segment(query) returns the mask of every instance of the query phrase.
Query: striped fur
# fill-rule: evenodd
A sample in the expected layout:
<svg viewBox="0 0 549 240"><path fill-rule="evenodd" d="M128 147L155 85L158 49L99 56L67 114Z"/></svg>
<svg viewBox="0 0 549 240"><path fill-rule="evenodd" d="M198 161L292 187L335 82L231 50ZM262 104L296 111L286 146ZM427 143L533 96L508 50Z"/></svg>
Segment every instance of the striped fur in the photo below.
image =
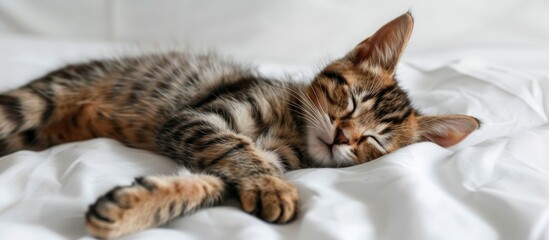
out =
<svg viewBox="0 0 549 240"><path fill-rule="evenodd" d="M286 82L263 77L252 69L213 55L192 55L175 52L97 61L69 66L50 73L24 86L0 95L0 151L5 154L25 149L40 150L57 144L101 137L113 138L131 147L146 149L170 157L190 172L168 176L149 176L137 179L132 186L114 188L91 205L86 216L86 227L89 233L100 238L111 238L166 223L174 218L220 202L227 196L234 195L241 201L243 209L269 222L284 223L291 221L297 215L299 198L296 187L282 179L284 172L307 167L332 167L349 166L367 162L417 141L432 141L446 147L457 143L479 126L476 118L460 115L440 116L421 116L411 105L407 96L394 79L394 68L411 33L413 22L410 14L405 14L384 26L374 35L361 43L346 56L329 64L309 83Z"/></svg>

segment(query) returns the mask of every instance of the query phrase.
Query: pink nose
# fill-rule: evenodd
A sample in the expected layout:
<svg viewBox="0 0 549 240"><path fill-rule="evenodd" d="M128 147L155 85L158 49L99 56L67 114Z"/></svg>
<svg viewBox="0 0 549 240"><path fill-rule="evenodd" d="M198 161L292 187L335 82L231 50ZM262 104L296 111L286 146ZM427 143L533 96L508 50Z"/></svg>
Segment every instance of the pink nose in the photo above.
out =
<svg viewBox="0 0 549 240"><path fill-rule="evenodd" d="M336 134L334 141L334 144L349 144L349 140L344 134L342 129L338 128Z"/></svg>

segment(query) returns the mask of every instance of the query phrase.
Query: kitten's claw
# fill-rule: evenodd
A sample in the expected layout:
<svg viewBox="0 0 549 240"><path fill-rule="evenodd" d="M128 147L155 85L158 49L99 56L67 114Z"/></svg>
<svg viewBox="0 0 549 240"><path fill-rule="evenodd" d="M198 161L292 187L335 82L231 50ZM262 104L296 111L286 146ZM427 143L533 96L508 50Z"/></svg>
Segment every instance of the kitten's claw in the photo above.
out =
<svg viewBox="0 0 549 240"><path fill-rule="evenodd" d="M256 215L266 221L273 223L278 223L283 224L292 221L296 216L298 211L299 199L297 188L293 185L277 177L271 176L263 176L257 179L251 179L243 183L239 193L243 209L247 212Z"/></svg>

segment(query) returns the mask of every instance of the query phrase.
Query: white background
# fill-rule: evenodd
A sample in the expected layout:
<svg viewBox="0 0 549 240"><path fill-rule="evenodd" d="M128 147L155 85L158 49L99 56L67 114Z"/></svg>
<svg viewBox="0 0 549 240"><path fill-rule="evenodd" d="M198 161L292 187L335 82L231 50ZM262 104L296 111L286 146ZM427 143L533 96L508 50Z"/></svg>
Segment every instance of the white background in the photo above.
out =
<svg viewBox="0 0 549 240"><path fill-rule="evenodd" d="M16 33L60 39L118 41L175 45L195 48L214 47L219 51L234 55L241 59L303 65L318 64L328 59L340 56L372 33L384 23L410 9L416 18L416 25L407 54L413 55L443 51L450 49L459 50L473 47L489 48L520 48L549 49L549 1L541 0L375 0L280 0L273 1L261 0L189 0L185 1L165 0L44 0L2 0L0 4L0 34ZM466 56L471 53L458 53Z"/></svg>

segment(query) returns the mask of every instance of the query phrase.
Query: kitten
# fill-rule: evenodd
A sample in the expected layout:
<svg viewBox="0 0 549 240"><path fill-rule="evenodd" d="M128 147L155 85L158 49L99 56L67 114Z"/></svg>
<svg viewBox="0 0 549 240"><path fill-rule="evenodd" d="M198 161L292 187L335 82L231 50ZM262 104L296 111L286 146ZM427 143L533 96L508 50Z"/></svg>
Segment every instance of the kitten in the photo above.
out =
<svg viewBox="0 0 549 240"><path fill-rule="evenodd" d="M345 167L367 162L414 142L431 141L445 147L453 146L479 127L479 120L463 115L424 116L412 107L406 94L398 85L394 77L395 68L412 31L414 18L407 13L386 24L373 35L359 44L345 56L329 64L308 84L280 81L263 77L250 69L213 55L188 55L178 52L98 61L68 66L50 73L20 88L0 94L0 150L5 154L24 149L41 150L57 144L101 137L113 138L131 147L149 150L172 158L189 172L180 174L139 177L131 186L115 187L91 205L86 215L86 229L91 235L102 238L111 238L163 224L179 216L188 214L202 207L214 205L233 195L239 199L244 210L268 222L286 223L297 217L299 198L296 187L282 179L284 172L309 167Z"/></svg>

